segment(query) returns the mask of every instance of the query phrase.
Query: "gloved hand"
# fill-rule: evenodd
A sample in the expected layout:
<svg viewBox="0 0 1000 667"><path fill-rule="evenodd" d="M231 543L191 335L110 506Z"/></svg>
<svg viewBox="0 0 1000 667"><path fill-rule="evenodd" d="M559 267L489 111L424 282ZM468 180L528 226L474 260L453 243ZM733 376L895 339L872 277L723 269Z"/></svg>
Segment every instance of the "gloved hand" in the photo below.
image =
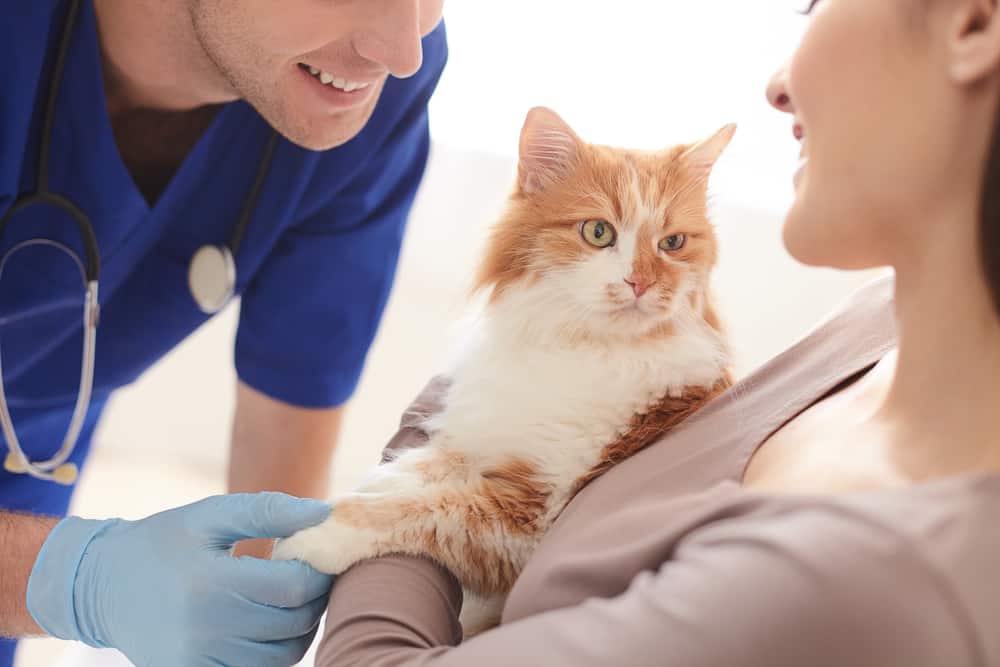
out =
<svg viewBox="0 0 1000 667"><path fill-rule="evenodd" d="M56 526L42 548L28 583L27 607L40 627L55 637L82 641L92 646L117 648L138 667L253 666L289 666L299 661L308 648L325 607L332 580L298 561L270 561L230 556L231 545L242 539L284 537L323 521L329 514L328 504L275 493L218 496L136 521L115 520L95 521L69 517Z"/></svg>

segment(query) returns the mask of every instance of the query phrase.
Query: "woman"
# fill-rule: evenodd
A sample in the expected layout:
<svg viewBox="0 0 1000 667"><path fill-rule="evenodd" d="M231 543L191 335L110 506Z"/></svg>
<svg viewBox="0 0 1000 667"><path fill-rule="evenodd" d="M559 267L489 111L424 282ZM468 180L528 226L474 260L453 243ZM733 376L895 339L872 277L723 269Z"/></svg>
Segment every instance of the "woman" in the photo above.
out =
<svg viewBox="0 0 1000 667"><path fill-rule="evenodd" d="M1000 664L1000 579L993 570L1000 553L1000 151L994 138L1000 95L1000 11L995 0L825 0L811 3L812 22L795 56L768 86L769 101L790 116L804 156L783 235L789 252L804 263L848 269L891 265L897 277L870 286L793 348L773 360L657 443L590 484L569 504L512 591L501 626L459 645L460 589L451 575L423 559L393 557L360 564L338 580L317 665L549 666L676 665L687 667L872 666L951 667ZM404 430L399 437L416 442L420 435Z"/></svg>

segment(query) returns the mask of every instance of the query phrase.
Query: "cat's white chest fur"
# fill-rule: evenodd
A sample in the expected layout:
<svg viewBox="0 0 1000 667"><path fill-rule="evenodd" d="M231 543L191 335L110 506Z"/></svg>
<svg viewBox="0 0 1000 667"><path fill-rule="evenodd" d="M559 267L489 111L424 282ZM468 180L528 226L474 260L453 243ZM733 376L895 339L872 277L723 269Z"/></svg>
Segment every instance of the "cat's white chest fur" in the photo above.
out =
<svg viewBox="0 0 1000 667"><path fill-rule="evenodd" d="M505 326L495 326L488 315L481 321L451 373L452 383L443 411L428 426L437 433L437 444L470 455L486 463L491 457L532 459L558 482L572 482L592 466L603 448L617 440L634 416L668 393L680 394L688 386L710 386L718 380L727 361L721 337L692 314L679 313L675 321L682 322L675 335L639 342L622 342L618 344L562 343L557 330L546 340L528 339L519 328L510 326L510 313L500 314Z"/></svg>

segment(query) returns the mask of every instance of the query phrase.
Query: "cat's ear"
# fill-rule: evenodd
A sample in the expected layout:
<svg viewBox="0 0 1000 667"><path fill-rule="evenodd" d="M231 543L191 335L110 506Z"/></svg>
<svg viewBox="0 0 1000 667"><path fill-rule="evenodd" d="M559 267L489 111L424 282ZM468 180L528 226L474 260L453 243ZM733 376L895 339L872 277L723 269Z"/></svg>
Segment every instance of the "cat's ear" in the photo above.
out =
<svg viewBox="0 0 1000 667"><path fill-rule="evenodd" d="M729 144L734 135L737 128L736 124L729 124L722 128L710 137L692 145L683 153L682 158L688 166L695 178L702 180L707 180L715 164L723 151Z"/></svg>
<svg viewBox="0 0 1000 667"><path fill-rule="evenodd" d="M529 111L521 132L519 151L518 182L520 190L525 193L533 193L559 181L569 173L579 158L582 142L566 122L552 110L544 107L535 107Z"/></svg>

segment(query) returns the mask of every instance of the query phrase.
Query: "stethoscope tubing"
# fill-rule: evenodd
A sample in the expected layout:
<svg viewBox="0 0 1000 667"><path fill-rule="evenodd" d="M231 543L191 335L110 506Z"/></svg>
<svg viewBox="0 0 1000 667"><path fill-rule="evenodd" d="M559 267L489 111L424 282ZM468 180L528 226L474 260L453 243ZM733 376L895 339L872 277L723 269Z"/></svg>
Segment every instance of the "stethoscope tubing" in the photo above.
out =
<svg viewBox="0 0 1000 667"><path fill-rule="evenodd" d="M18 212L31 206L40 205L47 205L55 207L69 214L75 220L82 241L85 255L84 270L86 282L96 282L99 278L101 265L98 245L95 232L85 213L68 198L53 192L41 191L19 198L0 220L0 238L2 238L7 226Z"/></svg>
<svg viewBox="0 0 1000 667"><path fill-rule="evenodd" d="M85 301L83 317L84 331L80 383L70 423L57 454L45 461L32 462L25 453L17 437L10 412L3 380L2 359L0 354L0 425L13 461L7 461L19 466L22 471L38 479L49 481L61 481L55 472L69 460L79 437L92 394L96 343L96 331L99 315L98 282L100 273L100 256L95 232L86 214L75 204L67 198L49 190L48 163L59 85L62 81L71 37L81 10L81 0L72 0L62 31L44 116L37 169L36 192L19 198L0 220L0 239L15 215L30 206L43 205L54 207L70 215L77 225L86 259L81 269L86 285ZM4 256L0 269L12 252L33 242L19 244ZM71 466L72 480L76 478L76 468ZM79 259L73 252L69 253L80 266ZM66 478L62 478L63 483L72 483Z"/></svg>
<svg viewBox="0 0 1000 667"><path fill-rule="evenodd" d="M70 424L59 450L53 457L45 461L31 461L23 451L14 428L2 377L2 355L0 355L0 424L9 449L25 472L33 477L48 481L54 481L53 471L66 463L72 454L79 436L92 394L96 341L96 326L98 315L98 281L90 281L87 285L84 312L84 335L79 389Z"/></svg>

